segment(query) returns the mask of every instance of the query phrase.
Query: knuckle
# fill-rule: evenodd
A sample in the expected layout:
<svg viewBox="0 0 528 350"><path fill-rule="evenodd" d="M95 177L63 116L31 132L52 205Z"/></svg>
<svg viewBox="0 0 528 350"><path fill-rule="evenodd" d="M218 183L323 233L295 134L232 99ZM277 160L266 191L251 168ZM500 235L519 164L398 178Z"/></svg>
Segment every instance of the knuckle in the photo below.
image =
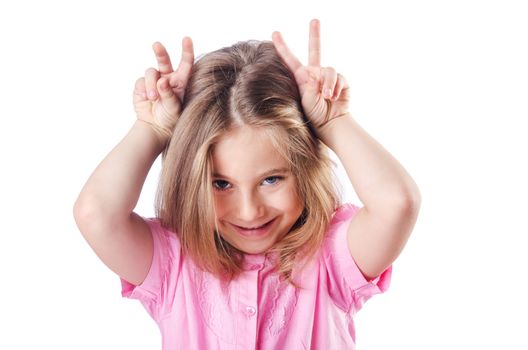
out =
<svg viewBox="0 0 528 350"><path fill-rule="evenodd" d="M175 80L173 84L173 87L176 89L182 89L183 87L183 82L179 80Z"/></svg>
<svg viewBox="0 0 528 350"><path fill-rule="evenodd" d="M174 89L182 89L184 86L184 84L182 80L177 77L173 77L169 82L171 87Z"/></svg>
<svg viewBox="0 0 528 350"><path fill-rule="evenodd" d="M333 75L337 74L335 69L332 67L326 67L325 69L327 73L327 74L332 75Z"/></svg>
<svg viewBox="0 0 528 350"><path fill-rule="evenodd" d="M135 87L138 88L143 86L145 82L145 81L144 77L141 77L137 79L135 83Z"/></svg>
<svg viewBox="0 0 528 350"><path fill-rule="evenodd" d="M149 68L145 71L145 76L153 76L157 74L158 72L155 68L151 67Z"/></svg>

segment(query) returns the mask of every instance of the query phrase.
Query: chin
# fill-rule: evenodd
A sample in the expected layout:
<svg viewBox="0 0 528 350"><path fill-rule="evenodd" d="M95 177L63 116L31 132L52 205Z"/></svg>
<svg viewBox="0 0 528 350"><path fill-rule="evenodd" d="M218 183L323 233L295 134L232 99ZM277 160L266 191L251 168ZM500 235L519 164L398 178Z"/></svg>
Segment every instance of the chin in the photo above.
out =
<svg viewBox="0 0 528 350"><path fill-rule="evenodd" d="M269 249L269 247L237 247L240 251L246 254L259 254L266 253Z"/></svg>

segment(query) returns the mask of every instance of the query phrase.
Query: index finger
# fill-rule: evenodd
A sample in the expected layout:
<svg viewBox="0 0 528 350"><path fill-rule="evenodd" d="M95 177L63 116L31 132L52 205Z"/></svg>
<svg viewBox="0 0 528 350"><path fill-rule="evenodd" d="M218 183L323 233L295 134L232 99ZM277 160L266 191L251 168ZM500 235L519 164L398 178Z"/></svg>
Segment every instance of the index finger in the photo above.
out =
<svg viewBox="0 0 528 350"><path fill-rule="evenodd" d="M165 48L161 43L157 42L156 42L152 45L158 63L159 71L162 75L167 74L173 73L173 69L171 61L169 56Z"/></svg>
<svg viewBox="0 0 528 350"><path fill-rule="evenodd" d="M272 40L278 53L292 72L295 73L298 68L302 67L301 63L290 50L287 46L282 37L281 33L276 31L272 35Z"/></svg>
<svg viewBox="0 0 528 350"><path fill-rule="evenodd" d="M310 22L309 43L309 63L307 63L311 66L320 66L321 57L320 40L320 23L318 19L314 19Z"/></svg>

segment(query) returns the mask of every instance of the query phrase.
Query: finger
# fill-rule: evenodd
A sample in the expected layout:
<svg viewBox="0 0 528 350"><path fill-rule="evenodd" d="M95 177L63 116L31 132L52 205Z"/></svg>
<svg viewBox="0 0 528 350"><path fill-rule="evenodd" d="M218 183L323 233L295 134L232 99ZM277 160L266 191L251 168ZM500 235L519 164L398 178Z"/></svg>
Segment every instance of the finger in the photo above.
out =
<svg viewBox="0 0 528 350"><path fill-rule="evenodd" d="M321 70L321 71L323 78L323 84L322 88L323 96L324 98L329 99L333 96L337 80L337 73L334 68L330 67L326 67Z"/></svg>
<svg viewBox="0 0 528 350"><path fill-rule="evenodd" d="M294 73L302 66L301 62L296 58L287 46L280 32L275 31L272 35L272 40L279 55L284 61L291 71Z"/></svg>
<svg viewBox="0 0 528 350"><path fill-rule="evenodd" d="M145 80L142 76L141 78L137 79L135 85L133 95L133 103L140 102L147 100L147 96L145 86Z"/></svg>
<svg viewBox="0 0 528 350"><path fill-rule="evenodd" d="M165 48L161 43L157 42L156 42L152 45L158 63L159 71L162 75L165 74L169 74L173 72L173 69L170 57L167 52Z"/></svg>
<svg viewBox="0 0 528 350"><path fill-rule="evenodd" d="M308 64L312 66L320 66L321 57L320 38L320 23L318 19L313 19L310 23L309 46L309 60Z"/></svg>
<svg viewBox="0 0 528 350"><path fill-rule="evenodd" d="M169 83L177 92L178 96L182 101L184 91L190 76L191 76L193 64L194 64L194 51L192 39L189 37L184 37L182 40L182 53L181 60L175 74L171 75Z"/></svg>
<svg viewBox="0 0 528 350"><path fill-rule="evenodd" d="M160 73L155 69L154 68L150 68L146 70L145 75L145 86L147 94L149 100L155 100L159 95L157 89L156 84L160 77Z"/></svg>
<svg viewBox="0 0 528 350"><path fill-rule="evenodd" d="M171 88L169 84L168 78L160 78L157 83L157 87L160 94L160 99L164 109L171 115L178 115L180 108L180 103L175 93Z"/></svg>
<svg viewBox="0 0 528 350"><path fill-rule="evenodd" d="M337 100L341 94L343 90L343 89L348 88L348 84L345 78L345 77L340 74L337 74L337 80L336 85L334 89L334 93L332 99L333 100Z"/></svg>

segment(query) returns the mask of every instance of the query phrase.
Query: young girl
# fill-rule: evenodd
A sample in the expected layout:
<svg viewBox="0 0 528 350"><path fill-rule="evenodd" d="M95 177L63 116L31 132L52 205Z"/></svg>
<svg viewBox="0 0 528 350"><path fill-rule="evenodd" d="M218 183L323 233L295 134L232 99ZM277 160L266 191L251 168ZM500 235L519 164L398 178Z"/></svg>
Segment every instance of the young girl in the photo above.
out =
<svg viewBox="0 0 528 350"><path fill-rule="evenodd" d="M273 42L241 42L208 54L194 62L191 38L184 38L182 60L175 71L164 47L158 43L153 46L159 65L158 69L150 68L136 83L133 98L137 119L129 132L94 171L79 195L74 211L78 227L92 248L107 266L121 277L123 297L139 299L160 328L164 349L355 349L354 315L371 296L385 291L389 286L393 262L402 251L416 221L420 204L420 193L415 183L398 162L358 125L348 111L349 89L345 79L332 68L320 66L320 44L319 21L310 22L309 61L306 67L292 54L278 32L273 33ZM133 212L149 169L160 152L163 156L155 218L146 219ZM342 162L353 186L364 205L341 204L327 147L334 151Z"/></svg>

